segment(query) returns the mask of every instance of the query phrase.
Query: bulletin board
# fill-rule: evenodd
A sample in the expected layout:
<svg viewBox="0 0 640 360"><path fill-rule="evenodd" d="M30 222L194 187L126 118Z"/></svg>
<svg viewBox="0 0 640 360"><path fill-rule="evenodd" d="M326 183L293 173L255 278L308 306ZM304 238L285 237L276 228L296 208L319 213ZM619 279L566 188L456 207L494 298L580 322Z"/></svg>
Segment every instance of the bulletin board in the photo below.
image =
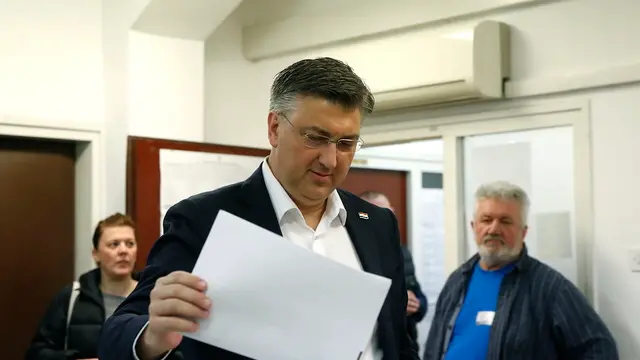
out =
<svg viewBox="0 0 640 360"><path fill-rule="evenodd" d="M163 149L210 154L223 154L265 158L270 151L264 149L232 146L149 138L131 136L128 138L126 200L127 212L136 222L137 231L138 253L136 265L136 270L142 270L146 264L148 254L154 242L159 238L161 231L160 226L162 214L161 195L161 153Z"/></svg>

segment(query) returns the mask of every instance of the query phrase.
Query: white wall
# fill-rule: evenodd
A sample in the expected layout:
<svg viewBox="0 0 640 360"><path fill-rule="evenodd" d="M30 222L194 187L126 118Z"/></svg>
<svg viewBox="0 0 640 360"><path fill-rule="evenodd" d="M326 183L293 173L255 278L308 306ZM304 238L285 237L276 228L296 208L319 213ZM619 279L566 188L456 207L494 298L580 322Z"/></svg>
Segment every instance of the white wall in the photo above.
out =
<svg viewBox="0 0 640 360"><path fill-rule="evenodd" d="M236 16L232 13L205 42L205 140L212 143L267 148L269 144L267 140L267 123L268 97L271 78L275 75L276 67L262 70L260 64L252 64L244 59L241 45L242 33L240 25L236 20Z"/></svg>
<svg viewBox="0 0 640 360"><path fill-rule="evenodd" d="M204 117L204 42L169 38L132 31L129 34L129 131L130 135L191 141L203 141Z"/></svg>
<svg viewBox="0 0 640 360"><path fill-rule="evenodd" d="M629 252L632 247L640 245L640 231L636 224L637 216L640 212L640 197L637 190L640 183L640 168L635 165L640 147L637 136L640 132L640 123L637 118L640 113L640 85L612 90L604 90L590 95L591 103L593 138L593 169L595 232L595 271L598 308L616 336L622 351L623 359L636 359L640 351L640 326L637 321L640 317L640 273L631 273Z"/></svg>
<svg viewBox="0 0 640 360"><path fill-rule="evenodd" d="M568 94L564 96L590 100L592 109L595 228L594 266L597 307L618 340L623 359L635 359L640 351L640 327L634 319L640 319L640 274L632 274L627 266L627 252L632 245L640 245L640 232L634 224L640 198L634 197L634 185L640 183L640 171L635 168L633 158L640 150L636 135L640 129L637 115L640 111L640 86ZM640 11L640 2L633 0L606 2L598 0L566 0L552 2L535 7L512 9L490 17L512 25L512 81L508 84L509 94L528 95L541 94L567 83L589 85L591 75L631 64L637 64L640 57L637 35L640 31L640 23L636 18ZM420 67L420 47L410 46L426 34L439 29L418 29L409 33L362 41L356 45L342 45L310 53L298 54L252 63L242 60L240 42L240 25L232 16L208 40L206 46L205 137L207 141L250 146L266 146L266 116L270 83L274 74L297 59L310 56L327 55L345 59L375 88L410 82L414 71Z"/></svg>
<svg viewBox="0 0 640 360"><path fill-rule="evenodd" d="M158 38L130 32L131 26L144 7L142 3L128 0L0 0L0 120L10 117L14 126L16 121L29 125L36 123L46 127L82 130L89 128L101 129L101 155L99 162L102 187L93 196L100 204L100 216L126 210L125 201L126 141L128 134L181 140L202 141L204 137L203 99L204 47L202 42ZM78 240L77 255L76 263L90 267L90 231Z"/></svg>
<svg viewBox="0 0 640 360"><path fill-rule="evenodd" d="M203 99L204 47L202 42L162 38L128 31L140 9L123 0L67 0L54 2L41 0L2 0L0 4L0 101L0 113L17 118L23 118L58 126L74 127L76 123L91 123L104 128L105 165L110 181L105 184L105 214L125 210L125 177L126 135L133 135L195 141L203 141Z"/></svg>
<svg viewBox="0 0 640 360"><path fill-rule="evenodd" d="M63 119L67 121L98 122L103 121L102 27L102 2L98 0L70 0L60 1L26 0L21 1L1 0L0 8L0 112L7 114L33 118Z"/></svg>
<svg viewBox="0 0 640 360"><path fill-rule="evenodd" d="M128 128L127 113L128 109L127 98L129 85L128 80L128 51L129 47L128 28L135 15L131 13L133 6L128 0L102 1L101 53L103 61L101 70L103 86L103 109L102 137L104 145L104 181L105 193L103 198L105 215L118 211L123 212L125 208L125 199L122 195L126 188L126 164L124 160L127 152L126 148Z"/></svg>

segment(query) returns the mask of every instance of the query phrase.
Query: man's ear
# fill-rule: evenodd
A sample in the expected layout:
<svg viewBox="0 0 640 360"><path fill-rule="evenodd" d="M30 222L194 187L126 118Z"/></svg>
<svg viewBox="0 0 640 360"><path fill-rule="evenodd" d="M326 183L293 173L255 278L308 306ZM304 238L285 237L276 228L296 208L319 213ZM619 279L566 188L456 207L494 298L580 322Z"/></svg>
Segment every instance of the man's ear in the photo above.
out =
<svg viewBox="0 0 640 360"><path fill-rule="evenodd" d="M278 145L279 139L278 129L279 131L279 115L273 111L268 114L268 138L271 146L275 149Z"/></svg>

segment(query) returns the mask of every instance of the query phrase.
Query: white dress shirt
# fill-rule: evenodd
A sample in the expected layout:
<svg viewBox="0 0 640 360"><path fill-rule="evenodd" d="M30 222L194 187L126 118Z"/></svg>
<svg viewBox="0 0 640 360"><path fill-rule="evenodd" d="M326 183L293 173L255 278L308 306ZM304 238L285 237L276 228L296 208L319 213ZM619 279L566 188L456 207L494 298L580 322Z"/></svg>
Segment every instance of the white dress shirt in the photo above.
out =
<svg viewBox="0 0 640 360"><path fill-rule="evenodd" d="M347 217L347 213L338 193L334 190L329 196L326 209L320 222L315 230L307 225L301 212L273 174L265 159L262 164L261 168L267 190L277 217L283 237L297 245L319 254L357 270L363 271L361 264L345 226ZM370 339L358 360L382 360L382 354L379 350L376 343L375 328ZM140 336L148 324L147 322L136 338L133 345L133 352L136 360L140 360L136 354L135 347ZM167 358L168 354L161 359Z"/></svg>
<svg viewBox="0 0 640 360"><path fill-rule="evenodd" d="M363 271L362 266L346 228L347 212L336 189L331 193L328 199L326 209L320 222L315 230L307 225L301 212L276 178L265 160L262 164L262 171L266 186L284 238L300 246L357 270ZM369 342L361 355L360 360L377 360L382 358L381 353L377 347L375 329Z"/></svg>

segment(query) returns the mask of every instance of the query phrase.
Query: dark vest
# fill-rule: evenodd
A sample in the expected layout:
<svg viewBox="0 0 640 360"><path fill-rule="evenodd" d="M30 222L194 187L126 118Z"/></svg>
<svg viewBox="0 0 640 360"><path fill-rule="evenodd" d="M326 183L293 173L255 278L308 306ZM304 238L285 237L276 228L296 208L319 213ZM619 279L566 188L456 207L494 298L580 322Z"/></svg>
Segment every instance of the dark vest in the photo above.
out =
<svg viewBox="0 0 640 360"><path fill-rule="evenodd" d="M78 351L78 358L97 358L97 351L100 332L105 319L105 313L102 295L100 288L100 269L95 269L84 274L79 278L80 288L79 293L75 302L68 329L68 349Z"/></svg>

